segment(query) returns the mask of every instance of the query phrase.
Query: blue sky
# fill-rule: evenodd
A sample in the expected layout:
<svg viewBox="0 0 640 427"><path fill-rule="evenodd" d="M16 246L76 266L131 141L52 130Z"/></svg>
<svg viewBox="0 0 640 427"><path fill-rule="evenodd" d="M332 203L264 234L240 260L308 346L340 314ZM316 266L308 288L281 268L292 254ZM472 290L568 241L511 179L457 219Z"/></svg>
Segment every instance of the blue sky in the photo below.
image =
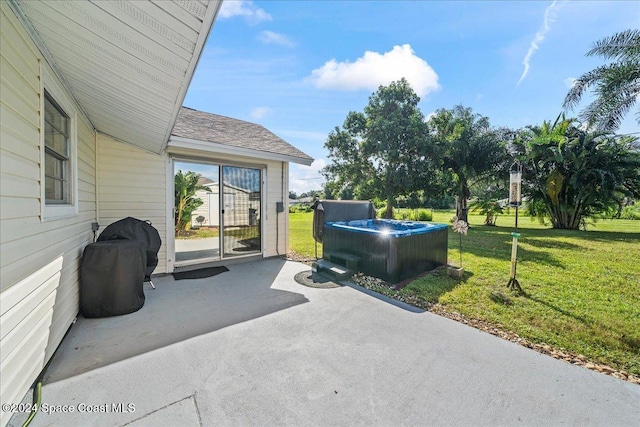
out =
<svg viewBox="0 0 640 427"><path fill-rule="evenodd" d="M378 86L406 77L421 99L419 106L425 117L439 108L451 108L459 103L489 118L492 125L517 128L556 118L572 79L602 64L602 59L583 56L594 41L622 30L640 27L640 1L431 1L226 1L223 5L205 47L184 103L188 107L258 123L316 159L312 166L290 165L290 190L300 193L321 187L324 180L318 172L328 161L324 143L329 132L336 126L341 126L349 111L362 111ZM638 132L638 126L630 113L618 133Z"/></svg>

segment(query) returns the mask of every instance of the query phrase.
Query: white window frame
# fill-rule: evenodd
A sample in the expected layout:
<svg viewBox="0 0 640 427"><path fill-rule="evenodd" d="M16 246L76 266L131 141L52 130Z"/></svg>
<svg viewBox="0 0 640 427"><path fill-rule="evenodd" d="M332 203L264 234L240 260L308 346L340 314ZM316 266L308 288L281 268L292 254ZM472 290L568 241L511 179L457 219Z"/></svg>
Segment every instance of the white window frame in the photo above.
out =
<svg viewBox="0 0 640 427"><path fill-rule="evenodd" d="M78 216L78 180L77 168L78 164L77 153L77 111L74 104L63 88L56 80L54 76L47 71L45 67L41 65L40 128L40 190L41 220L46 221ZM68 140L69 146L68 183L69 201L65 204L47 204L45 192L45 114L45 90L69 118L69 136Z"/></svg>

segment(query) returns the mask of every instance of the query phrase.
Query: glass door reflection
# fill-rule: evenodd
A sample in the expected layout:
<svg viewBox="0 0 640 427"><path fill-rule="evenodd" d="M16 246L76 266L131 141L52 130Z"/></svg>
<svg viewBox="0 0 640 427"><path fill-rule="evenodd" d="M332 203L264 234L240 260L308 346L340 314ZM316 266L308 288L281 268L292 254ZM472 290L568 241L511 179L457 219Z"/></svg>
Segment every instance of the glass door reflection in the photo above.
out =
<svg viewBox="0 0 640 427"><path fill-rule="evenodd" d="M220 259L220 186L219 182L220 166L215 164L174 161L175 217L175 262L187 264L210 260Z"/></svg>
<svg viewBox="0 0 640 427"><path fill-rule="evenodd" d="M231 257L257 253L261 253L261 169L255 169L231 166L222 166L223 193L222 202L222 215L223 257Z"/></svg>

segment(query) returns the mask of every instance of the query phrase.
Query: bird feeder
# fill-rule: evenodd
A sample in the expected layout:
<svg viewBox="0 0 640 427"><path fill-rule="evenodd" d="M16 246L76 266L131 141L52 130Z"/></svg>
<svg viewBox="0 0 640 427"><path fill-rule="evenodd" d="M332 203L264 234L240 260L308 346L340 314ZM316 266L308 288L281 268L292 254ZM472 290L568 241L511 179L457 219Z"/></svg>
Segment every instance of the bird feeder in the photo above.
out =
<svg viewBox="0 0 640 427"><path fill-rule="evenodd" d="M521 204L521 194L522 172L522 165L517 161L512 164L510 168L510 182L509 189L510 187L509 198L509 205L512 207L519 207Z"/></svg>
<svg viewBox="0 0 640 427"><path fill-rule="evenodd" d="M512 236L511 271L511 276L507 286L513 290L522 291L519 283L516 278L517 262L517 247L518 237L521 235L517 232L518 222L518 210L521 204L522 165L517 160L510 167L509 203L509 205L516 208L515 217L515 227Z"/></svg>

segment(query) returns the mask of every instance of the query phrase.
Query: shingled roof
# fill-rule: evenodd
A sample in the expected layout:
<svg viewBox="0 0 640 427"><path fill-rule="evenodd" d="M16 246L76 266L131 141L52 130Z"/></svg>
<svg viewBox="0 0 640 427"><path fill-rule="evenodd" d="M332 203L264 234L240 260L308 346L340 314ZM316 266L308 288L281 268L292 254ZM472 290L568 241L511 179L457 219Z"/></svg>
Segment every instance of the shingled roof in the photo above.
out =
<svg viewBox="0 0 640 427"><path fill-rule="evenodd" d="M189 140L214 143L245 150L257 151L252 155L259 156L261 152L273 155L281 156L303 164L309 164L314 160L309 156L260 125L224 116L200 111L186 107L182 107L178 115L177 120L172 132L172 137L184 138Z"/></svg>

